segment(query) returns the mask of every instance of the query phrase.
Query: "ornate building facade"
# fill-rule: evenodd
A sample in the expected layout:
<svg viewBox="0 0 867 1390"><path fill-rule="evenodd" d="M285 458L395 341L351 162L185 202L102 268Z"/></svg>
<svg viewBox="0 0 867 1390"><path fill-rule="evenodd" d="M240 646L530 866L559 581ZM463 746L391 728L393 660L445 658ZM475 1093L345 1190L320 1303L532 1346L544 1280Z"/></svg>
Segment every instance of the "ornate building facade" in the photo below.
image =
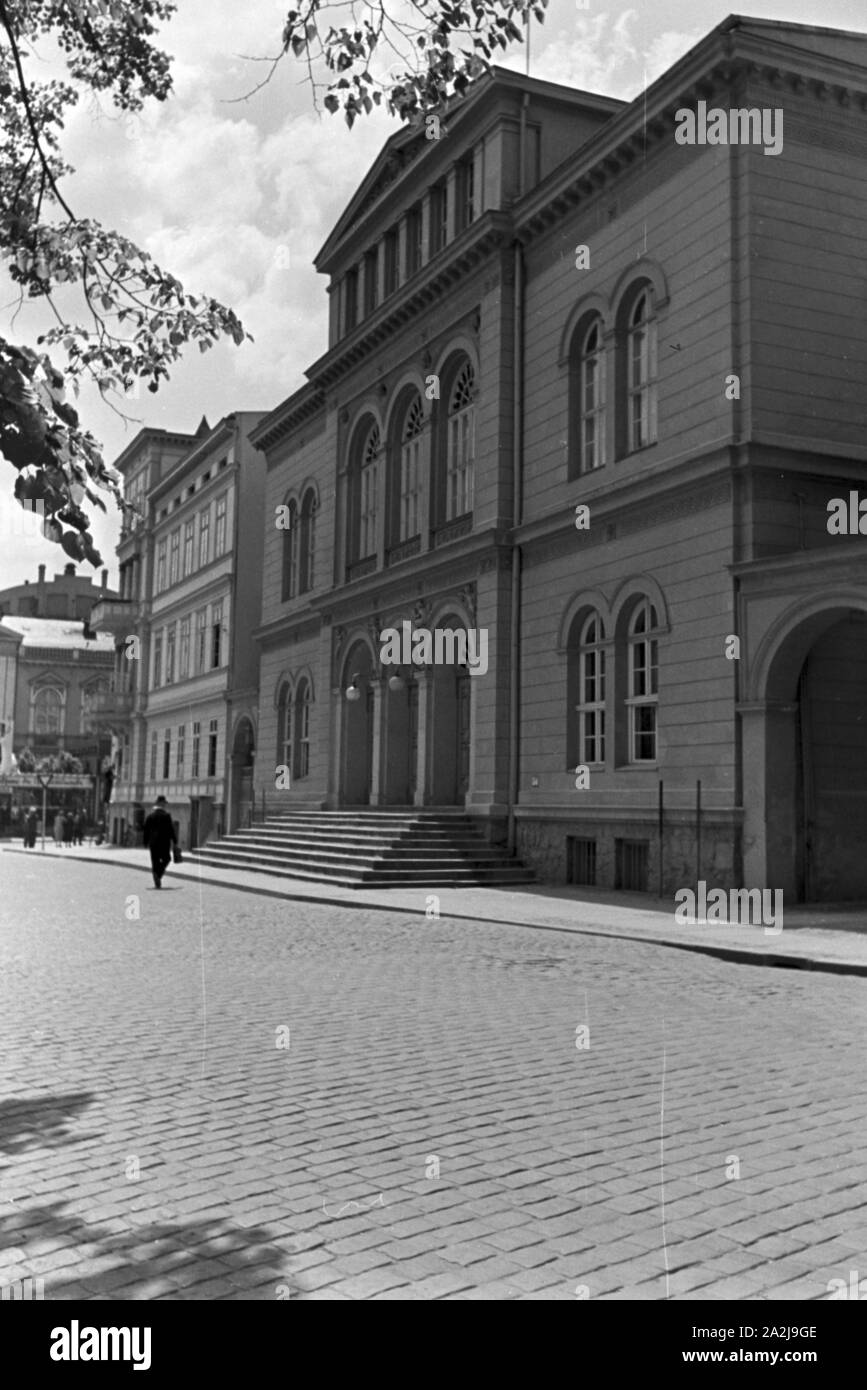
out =
<svg viewBox="0 0 867 1390"><path fill-rule="evenodd" d="M119 547L121 598L98 605L93 615L94 626L113 634L115 649L113 691L104 719L118 740L111 832L114 842L139 835L145 810L157 795L166 795L184 847L193 848L250 819L258 697L257 652L251 636L261 605L261 540L264 461L247 440L262 414L238 411L211 428L204 419L195 435L142 429L115 464L125 479L125 494L138 510L126 523Z"/></svg>
<svg viewBox="0 0 867 1390"><path fill-rule="evenodd" d="M390 139L315 262L329 278L330 340L303 387L264 419L252 436L267 458L256 791L269 807L461 805L550 880L666 891L691 882L782 888L790 898L855 897L867 894L860 828L867 805L867 554L863 537L828 534L828 499L849 494L863 476L867 326L857 295L867 152L867 41L864 36L735 17L723 22L634 102L624 104L498 70L450 112L438 140L407 129ZM381 631L407 622L415 628L486 629L490 646L486 674L451 665L382 664ZM699 106L735 113L742 139L682 141L683 115ZM775 116L778 148L762 144L763 112Z"/></svg>

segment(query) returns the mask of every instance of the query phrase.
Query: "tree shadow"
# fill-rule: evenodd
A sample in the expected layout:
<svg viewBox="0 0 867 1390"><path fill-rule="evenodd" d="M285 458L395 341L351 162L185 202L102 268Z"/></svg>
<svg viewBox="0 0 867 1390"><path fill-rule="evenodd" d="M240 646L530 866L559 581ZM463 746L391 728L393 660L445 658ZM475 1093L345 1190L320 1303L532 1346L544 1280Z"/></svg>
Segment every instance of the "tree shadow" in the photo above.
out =
<svg viewBox="0 0 867 1390"><path fill-rule="evenodd" d="M52 1275L49 1256L39 1261L45 1301L96 1299L119 1300L150 1300L160 1298L187 1300L287 1298L298 1289L290 1285L287 1267L292 1253L275 1241L287 1239L261 1225L240 1228L222 1217L186 1222L154 1219L119 1232L102 1223L90 1221L66 1213L64 1202L39 1207L19 1208L5 1221L4 1244L27 1251L28 1239L35 1234L40 1243L62 1235L64 1248L82 1246L82 1266L64 1266ZM10 1272L19 1280L35 1274L24 1261Z"/></svg>
<svg viewBox="0 0 867 1390"><path fill-rule="evenodd" d="M69 1126L94 1099L93 1092L79 1092L31 1098L0 1101L0 1153L14 1155L33 1145L53 1149L65 1144L78 1143L92 1135L70 1132Z"/></svg>

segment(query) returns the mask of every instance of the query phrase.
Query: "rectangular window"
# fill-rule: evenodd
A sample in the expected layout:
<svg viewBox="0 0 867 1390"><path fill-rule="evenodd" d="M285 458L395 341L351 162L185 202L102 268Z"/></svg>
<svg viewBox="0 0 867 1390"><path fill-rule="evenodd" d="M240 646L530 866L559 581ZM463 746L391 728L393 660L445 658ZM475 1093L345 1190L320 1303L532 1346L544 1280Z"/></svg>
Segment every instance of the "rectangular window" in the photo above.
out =
<svg viewBox="0 0 867 1390"><path fill-rule="evenodd" d="M226 549L227 515L227 494L223 493L216 501L215 516L215 546L214 553L216 558L223 555Z"/></svg>
<svg viewBox="0 0 867 1390"><path fill-rule="evenodd" d="M630 697L628 701L630 737L630 761L635 762L655 762L657 755L658 656L658 642L656 638L646 637L629 642L629 679Z"/></svg>
<svg viewBox="0 0 867 1390"><path fill-rule="evenodd" d="M398 234L397 229L393 228L386 233L385 240L385 258L384 269L385 277L384 292L386 296L391 295L398 287Z"/></svg>
<svg viewBox="0 0 867 1390"><path fill-rule="evenodd" d="M196 614L195 646L194 659L194 674L198 675L204 673L207 643L207 608L202 608Z"/></svg>
<svg viewBox="0 0 867 1390"><path fill-rule="evenodd" d="M179 780L183 778L184 774L185 748L185 724L177 727L176 775Z"/></svg>
<svg viewBox="0 0 867 1390"><path fill-rule="evenodd" d="M166 685L174 683L175 677L176 635L177 624L173 621L167 628L165 681Z"/></svg>
<svg viewBox="0 0 867 1390"><path fill-rule="evenodd" d="M208 746L207 777L212 778L217 775L217 752L218 730L218 723L217 719L211 719L209 723Z"/></svg>
<svg viewBox="0 0 867 1390"><path fill-rule="evenodd" d="M475 214L474 162L471 156L458 164L456 169L457 219L458 231L462 231L470 225L474 219Z"/></svg>
<svg viewBox="0 0 867 1390"><path fill-rule="evenodd" d="M180 544L181 532L179 527L171 533L170 544L169 585L171 586L177 583L180 577Z"/></svg>
<svg viewBox="0 0 867 1390"><path fill-rule="evenodd" d="M160 593L166 588L167 540L163 539L158 542L157 548L156 569L155 592Z"/></svg>
<svg viewBox="0 0 867 1390"><path fill-rule="evenodd" d="M354 267L347 272L344 283L344 324L345 332L348 333L356 327L358 320L358 270Z"/></svg>
<svg viewBox="0 0 867 1390"><path fill-rule="evenodd" d="M164 732L163 753L163 780L169 779L170 775L171 749L171 729L167 728Z"/></svg>
<svg viewBox="0 0 867 1390"><path fill-rule="evenodd" d="M156 731L154 730L151 735L149 774L151 782L155 781L156 777L157 763L157 748L158 736Z"/></svg>
<svg viewBox="0 0 867 1390"><path fill-rule="evenodd" d="M369 315L376 309L378 302L378 248L373 248L364 255L364 309L365 315Z"/></svg>
<svg viewBox="0 0 867 1390"><path fill-rule="evenodd" d="M414 274L421 268L423 258L422 221L422 215L420 207L415 207L407 213L406 230L406 273L408 277Z"/></svg>
<svg viewBox="0 0 867 1390"><path fill-rule="evenodd" d="M200 759L201 727L200 722L194 721L192 725L192 750L191 777L198 780L200 769Z"/></svg>
<svg viewBox="0 0 867 1390"><path fill-rule="evenodd" d="M185 523L184 536L183 559L183 574L185 578L192 574L194 563L194 540L195 522L193 518Z"/></svg>
<svg viewBox="0 0 867 1390"><path fill-rule="evenodd" d="M223 627L223 601L212 605L211 644L211 656L210 665L212 670L220 666L223 653L222 643Z"/></svg>
<svg viewBox="0 0 867 1390"><path fill-rule="evenodd" d="M596 864L597 866L596 840L585 838L567 836L567 883L577 885L596 886L597 876Z"/></svg>
<svg viewBox="0 0 867 1390"><path fill-rule="evenodd" d="M181 620L180 625L179 660L179 668L178 677L180 681L188 678L190 673L190 648L191 620L189 615Z"/></svg>
<svg viewBox="0 0 867 1390"><path fill-rule="evenodd" d="M615 890L647 892L649 875L649 842L616 838L615 843Z"/></svg>
<svg viewBox="0 0 867 1390"><path fill-rule="evenodd" d="M163 638L162 629L154 634L153 664L152 687L155 689L160 687L162 683L162 660Z"/></svg>
<svg viewBox="0 0 867 1390"><path fill-rule="evenodd" d="M605 649L589 645L581 651L580 662L579 746L581 763L589 765L605 763Z"/></svg>
<svg viewBox="0 0 867 1390"><path fill-rule="evenodd" d="M207 565L210 559L210 505L199 513L199 567L201 568Z"/></svg>
<svg viewBox="0 0 867 1390"><path fill-rule="evenodd" d="M444 181L433 186L430 195L430 246L432 256L444 248L447 243L448 225L448 190Z"/></svg>

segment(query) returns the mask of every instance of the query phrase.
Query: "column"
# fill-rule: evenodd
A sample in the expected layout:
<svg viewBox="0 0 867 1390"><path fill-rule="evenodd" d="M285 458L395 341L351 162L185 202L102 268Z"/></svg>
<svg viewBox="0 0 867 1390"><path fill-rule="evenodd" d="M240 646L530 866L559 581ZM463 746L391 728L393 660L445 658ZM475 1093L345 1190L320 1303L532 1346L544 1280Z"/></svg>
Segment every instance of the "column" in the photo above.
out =
<svg viewBox="0 0 867 1390"><path fill-rule="evenodd" d="M457 173L456 166L452 165L448 172L446 179L447 201L447 244L452 244L457 234Z"/></svg>
<svg viewBox="0 0 867 1390"><path fill-rule="evenodd" d="M742 728L743 804L744 808L743 848L744 882L746 887L781 888L787 900L794 901L797 891L797 866L799 854L799 835L796 809L799 753L797 747L797 704L758 703L739 706Z"/></svg>
<svg viewBox="0 0 867 1390"><path fill-rule="evenodd" d="M398 221L397 269L397 279L398 287L402 287L406 282L408 278L407 268L408 264L408 220L405 214Z"/></svg>
<svg viewBox="0 0 867 1390"><path fill-rule="evenodd" d="M430 714L431 670L423 666L416 671L416 681L418 688L418 738L416 784L414 802L415 806L423 806L429 803L427 769L429 736Z"/></svg>
<svg viewBox="0 0 867 1390"><path fill-rule="evenodd" d="M430 192L425 192L421 204L421 225L422 252L421 259L422 265L426 265L431 259L430 239L431 217L431 201Z"/></svg>
<svg viewBox="0 0 867 1390"><path fill-rule="evenodd" d="M369 802L371 806L385 805L385 790L382 780L382 756L383 736L382 723L384 715L383 682L382 678L371 678L368 685L373 692L373 701L371 743L371 766Z"/></svg>
<svg viewBox="0 0 867 1390"><path fill-rule="evenodd" d="M332 735L330 741L330 750L326 804L327 809L337 808L341 803L341 774L343 747L343 705L344 695L342 689L338 686L331 689L331 717Z"/></svg>

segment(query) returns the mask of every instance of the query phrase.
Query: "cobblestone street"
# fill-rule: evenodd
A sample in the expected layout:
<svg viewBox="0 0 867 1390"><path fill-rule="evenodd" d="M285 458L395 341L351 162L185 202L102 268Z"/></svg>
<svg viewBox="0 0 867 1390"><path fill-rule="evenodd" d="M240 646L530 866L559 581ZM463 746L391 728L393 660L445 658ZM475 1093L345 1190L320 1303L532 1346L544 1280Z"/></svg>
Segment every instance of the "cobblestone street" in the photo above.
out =
<svg viewBox="0 0 867 1390"><path fill-rule="evenodd" d="M157 894L141 872L5 854L0 912L0 1198L2 1279L42 1278L45 1299L512 1298L828 1299L828 1281L867 1271L867 1187L864 1061L867 980L743 965L640 943L274 900L176 878Z"/></svg>

